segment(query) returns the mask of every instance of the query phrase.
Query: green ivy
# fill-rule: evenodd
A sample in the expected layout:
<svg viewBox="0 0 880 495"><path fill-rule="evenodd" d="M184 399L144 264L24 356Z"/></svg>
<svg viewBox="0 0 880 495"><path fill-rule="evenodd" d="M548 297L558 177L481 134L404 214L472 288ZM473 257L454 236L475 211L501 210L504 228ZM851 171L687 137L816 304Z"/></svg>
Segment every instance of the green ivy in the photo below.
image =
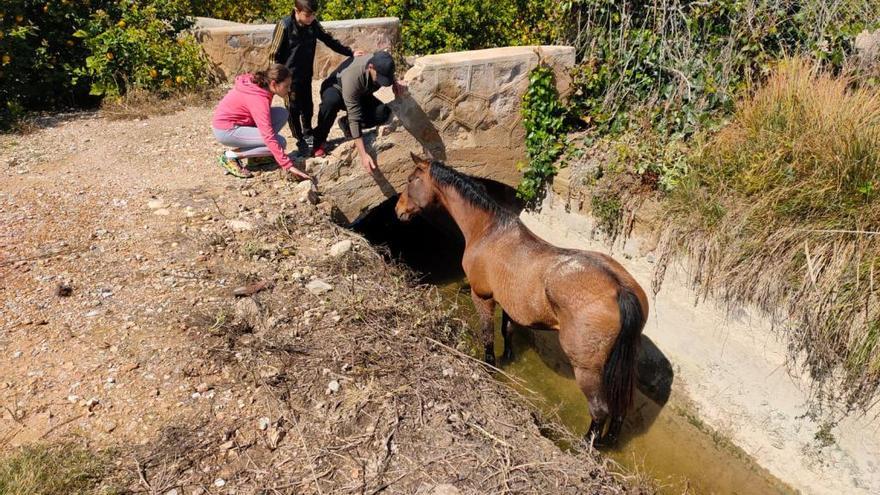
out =
<svg viewBox="0 0 880 495"><path fill-rule="evenodd" d="M517 196L529 203L534 203L542 197L547 182L557 173L556 161L566 148L566 127L565 120L566 110L560 101L555 82L553 69L541 63L530 72L528 89L523 97L522 114L526 135L526 146L529 162L521 167L523 178L518 187Z"/></svg>

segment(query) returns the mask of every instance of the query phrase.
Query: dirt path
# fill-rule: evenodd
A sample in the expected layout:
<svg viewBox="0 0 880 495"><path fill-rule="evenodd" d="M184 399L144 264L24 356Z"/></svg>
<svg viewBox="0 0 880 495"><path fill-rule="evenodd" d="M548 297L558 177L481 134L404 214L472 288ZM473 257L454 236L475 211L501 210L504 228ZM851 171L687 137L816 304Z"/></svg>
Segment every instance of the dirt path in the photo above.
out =
<svg viewBox="0 0 880 495"><path fill-rule="evenodd" d="M388 266L364 240L332 225L321 207L295 201L295 186L269 171L248 182L222 176L214 162L221 149L210 136L208 107L140 121L111 121L86 113L24 136L0 136L0 296L0 453L30 443L72 440L89 448L116 451L113 483L153 493L251 493L270 488L279 493L619 493L633 491L591 454L567 455L541 436L529 407L481 367L442 343L454 344L463 326L440 307L437 291L411 285L404 271ZM257 282L266 289L250 297L233 298L233 288Z"/></svg>

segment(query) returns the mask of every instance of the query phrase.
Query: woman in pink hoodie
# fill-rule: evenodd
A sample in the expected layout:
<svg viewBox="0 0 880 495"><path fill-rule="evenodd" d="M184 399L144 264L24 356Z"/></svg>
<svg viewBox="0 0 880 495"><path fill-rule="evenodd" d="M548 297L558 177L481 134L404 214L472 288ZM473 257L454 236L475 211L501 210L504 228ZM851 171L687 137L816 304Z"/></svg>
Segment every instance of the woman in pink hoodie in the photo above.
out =
<svg viewBox="0 0 880 495"><path fill-rule="evenodd" d="M222 167L229 173L238 177L251 177L252 173L243 165L241 159L272 156L281 168L301 180L311 179L309 175L297 169L285 152L286 140L278 133L287 121L288 111L281 107L270 107L273 95L288 96L292 77L288 68L280 64L273 64L269 69L251 74L243 74L237 77L233 88L221 101L214 112L212 124L214 134L221 144L234 148L225 152L219 159Z"/></svg>

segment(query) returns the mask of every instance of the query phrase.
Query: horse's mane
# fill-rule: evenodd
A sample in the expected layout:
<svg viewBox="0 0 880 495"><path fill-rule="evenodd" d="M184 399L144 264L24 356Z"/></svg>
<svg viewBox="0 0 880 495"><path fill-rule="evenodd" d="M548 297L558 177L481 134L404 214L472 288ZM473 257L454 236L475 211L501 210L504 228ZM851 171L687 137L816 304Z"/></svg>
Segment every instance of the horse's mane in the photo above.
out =
<svg viewBox="0 0 880 495"><path fill-rule="evenodd" d="M450 167L439 161L435 160L431 162L430 173L433 179L440 184L454 188L464 200L476 207L493 213L497 220L505 223L518 218L512 212L503 207L489 195L484 185L478 182L473 178Z"/></svg>

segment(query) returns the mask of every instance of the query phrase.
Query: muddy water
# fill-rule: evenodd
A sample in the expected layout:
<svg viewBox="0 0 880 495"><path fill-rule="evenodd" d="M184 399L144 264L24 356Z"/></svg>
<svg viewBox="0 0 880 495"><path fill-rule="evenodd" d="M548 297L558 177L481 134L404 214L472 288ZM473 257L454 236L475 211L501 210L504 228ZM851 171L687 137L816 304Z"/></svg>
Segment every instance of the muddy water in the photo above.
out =
<svg viewBox="0 0 880 495"><path fill-rule="evenodd" d="M673 368L647 339L642 348L652 349L654 354L641 356L640 385L634 409L628 416L618 448L604 452L619 463L625 471L641 473L655 480L663 493L769 494L793 492L753 461L748 455L702 424L685 397L680 396L674 383ZM403 226L393 217L393 207L390 203L378 208L355 228L374 243L387 246L392 257L405 263L423 275L423 281L440 286L445 300L476 328L476 316L471 305L468 288L459 264L464 243L449 218L439 214ZM573 380L571 369L560 349L555 333L517 328L514 339L515 358L511 363L502 363L502 368L521 382L517 386L549 417L554 417L576 435L584 435L589 425L587 402ZM500 333L500 311L496 316L496 357L501 355L503 343ZM475 345L474 357L482 355Z"/></svg>

